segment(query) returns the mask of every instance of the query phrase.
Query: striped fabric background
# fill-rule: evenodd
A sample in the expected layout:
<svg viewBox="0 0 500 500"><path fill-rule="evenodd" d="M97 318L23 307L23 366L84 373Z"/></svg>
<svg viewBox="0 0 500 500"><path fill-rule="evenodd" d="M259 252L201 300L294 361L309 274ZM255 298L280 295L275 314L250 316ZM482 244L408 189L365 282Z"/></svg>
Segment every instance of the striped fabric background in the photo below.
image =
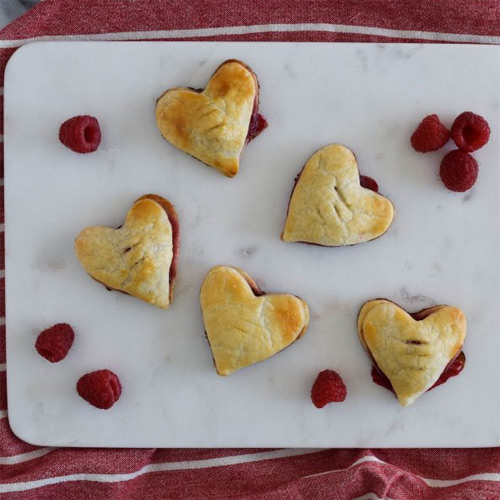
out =
<svg viewBox="0 0 500 500"><path fill-rule="evenodd" d="M3 114L0 135L0 162L2 166L0 188L0 496L6 499L56 498L93 499L103 498L124 499L279 499L330 498L335 500L500 499L500 449L425 449L421 450L363 449L316 450L294 449L277 450L247 449L151 449L129 450L63 449L39 448L19 441L10 430L6 402L4 258L3 155ZM243 2L231 0L45 0L0 32L0 111L3 107L3 75L6 63L16 49L27 42L39 40L231 40L366 42L443 42L500 44L500 4L495 0L474 1L460 0L423 1L359 0L258 0Z"/></svg>

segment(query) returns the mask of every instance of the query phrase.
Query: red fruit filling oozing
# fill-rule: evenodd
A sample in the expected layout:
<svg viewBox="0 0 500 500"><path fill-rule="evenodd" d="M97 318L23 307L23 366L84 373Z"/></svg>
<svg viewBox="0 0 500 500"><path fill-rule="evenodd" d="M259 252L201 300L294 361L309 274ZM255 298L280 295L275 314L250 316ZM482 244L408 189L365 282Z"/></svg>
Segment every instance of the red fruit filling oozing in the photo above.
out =
<svg viewBox="0 0 500 500"><path fill-rule="evenodd" d="M252 72L257 88L257 93L254 100L253 108L246 139L245 143L248 143L260 134L268 125L266 118L258 112L259 110L259 96L260 86L256 76L253 72Z"/></svg>
<svg viewBox="0 0 500 500"><path fill-rule="evenodd" d="M466 359L462 350L448 365L433 386L428 389L428 391L446 382L450 378L458 375L462 370L464 368ZM372 366L371 374L373 382L393 392L394 390L390 381L379 369L376 365Z"/></svg>
<svg viewBox="0 0 500 500"><path fill-rule="evenodd" d="M448 364L443 371L438 379L426 392L427 392L444 383L450 378L459 375L465 366L466 358L464 353L461 350ZM371 357L373 364L371 374L373 382L395 393L395 392L390 381L378 366L372 356ZM440 308L432 307L410 314L416 321L423 320L438 309Z"/></svg>
<svg viewBox="0 0 500 500"><path fill-rule="evenodd" d="M369 189L373 191L378 193L378 185L376 181L372 178L368 176L361 175L359 176L360 180L360 185L364 188Z"/></svg>

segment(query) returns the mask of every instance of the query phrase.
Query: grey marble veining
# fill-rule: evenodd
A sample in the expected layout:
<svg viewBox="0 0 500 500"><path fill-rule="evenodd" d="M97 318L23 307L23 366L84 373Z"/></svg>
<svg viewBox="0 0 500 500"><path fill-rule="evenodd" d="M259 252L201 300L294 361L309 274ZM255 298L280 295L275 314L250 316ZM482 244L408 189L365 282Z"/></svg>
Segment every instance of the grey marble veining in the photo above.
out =
<svg viewBox="0 0 500 500"><path fill-rule="evenodd" d="M19 49L8 64L5 83L6 257L9 424L26 441L44 445L153 447L304 447L491 446L500 444L499 277L499 51L497 47L432 45L153 43L86 43L37 43ZM378 297L389 298L412 312L442 302L462 308L468 317L467 364L463 374L402 409L390 392L371 383L370 364L357 339L356 316L363 301ZM229 57L243 60L257 72L261 86L261 109L270 127L244 150L240 173L230 180L167 144L157 132L154 117L155 100L167 88L180 85L202 88L218 64ZM182 245L174 302L168 311L160 310L122 294L109 292L85 275L73 253L73 240L80 230L89 225L119 226L134 199L152 191L173 201L180 216ZM374 177L396 208L395 221L387 233L375 241L347 248L323 248L280 241L288 200L296 174L314 151L336 141L355 151L361 173ZM205 273L217 263L243 267L266 292L292 292L308 301L311 313L310 329L297 343L271 359L225 378L216 375L204 332L197 295ZM447 125L464 109L484 115L493 129L490 143L475 155L480 164L479 182L465 195L448 192L439 181L438 166L444 151L420 155L412 150L408 140L418 120L435 111ZM110 411L98 411L76 396L75 383L82 373L101 368L112 368L122 379L123 396ZM97 153L78 156L62 146L57 139L58 126L70 116L86 113L99 118L104 138ZM71 323L77 332L74 347L63 362L51 365L36 354L33 345L39 330L62 320ZM308 396L316 374L325 367L338 370L349 388L346 402L316 410Z"/></svg>

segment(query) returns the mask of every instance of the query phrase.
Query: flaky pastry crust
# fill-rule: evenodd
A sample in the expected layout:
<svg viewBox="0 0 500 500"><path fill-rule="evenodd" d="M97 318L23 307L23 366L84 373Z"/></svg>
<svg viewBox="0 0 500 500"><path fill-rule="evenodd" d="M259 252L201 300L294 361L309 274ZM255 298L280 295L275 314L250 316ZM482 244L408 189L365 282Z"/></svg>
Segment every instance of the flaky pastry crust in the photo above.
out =
<svg viewBox="0 0 500 500"><path fill-rule="evenodd" d="M295 296L287 294L266 295L261 292L253 280L242 270L226 266L216 266L209 271L201 287L200 300L206 335L211 348L217 373L223 377L238 370L269 358L290 345L306 332L309 320L309 311L306 302Z"/></svg>
<svg viewBox="0 0 500 500"><path fill-rule="evenodd" d="M118 230L102 226L88 227L79 234L75 242L75 252L83 268L95 279L109 288L121 291L164 309L169 307L172 296L173 281L170 274L174 253L172 225L167 212L174 209L170 203L157 195L146 195L135 202L126 217L125 223Z"/></svg>
<svg viewBox="0 0 500 500"><path fill-rule="evenodd" d="M392 203L385 197L373 191L360 186L359 175L355 156L349 149L339 144L332 144L317 151L308 161L301 172L291 196L285 227L281 238L287 242L304 242L327 246L341 246L361 243L377 238L386 232L393 220L394 210Z"/></svg>
<svg viewBox="0 0 500 500"><path fill-rule="evenodd" d="M258 82L252 70L240 61L229 60L219 66L202 92L186 88L173 88L168 90L158 99L156 107L156 117L157 125L163 137L178 148L200 160L204 163L219 170L228 177L232 177L238 172L240 155L245 145L255 102L258 98Z"/></svg>
<svg viewBox="0 0 500 500"><path fill-rule="evenodd" d="M415 319L399 306L385 299L377 299L366 302L362 307L358 316L358 334L361 342L368 354L390 381L401 405L406 406L410 405L421 395L434 385L450 362L461 351L466 335L466 316L459 308L442 305L427 309L422 320Z"/></svg>

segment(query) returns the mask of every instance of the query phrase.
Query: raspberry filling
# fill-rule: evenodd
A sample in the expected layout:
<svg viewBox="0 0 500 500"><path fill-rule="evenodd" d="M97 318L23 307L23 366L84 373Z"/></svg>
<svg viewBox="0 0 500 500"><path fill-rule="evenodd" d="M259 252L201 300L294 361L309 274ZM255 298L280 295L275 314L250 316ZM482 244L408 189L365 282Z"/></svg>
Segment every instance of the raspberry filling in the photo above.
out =
<svg viewBox="0 0 500 500"><path fill-rule="evenodd" d="M260 85L256 76L251 69L247 66L240 62L246 69L250 71L254 79L256 87L256 94L254 100L252 112L246 139L244 144L247 144L261 133L268 125L266 118L258 112L259 108L259 97Z"/></svg>
<svg viewBox="0 0 500 500"><path fill-rule="evenodd" d="M430 387L426 392L427 392L444 383L450 378L456 376L461 372L465 365L466 358L464 353L461 350L460 353L449 363L433 386ZM387 377L381 372L376 364L373 364L371 374L373 382L395 393L391 383Z"/></svg>
<svg viewBox="0 0 500 500"><path fill-rule="evenodd" d="M444 383L450 378L459 375L465 366L466 358L462 350L454 356L447 365L437 380L426 392L427 392ZM378 366L376 362L370 354L370 357L373 364L371 374L373 382L389 390L395 394L395 392L390 381ZM410 314L410 316L417 321L421 321L440 308L438 307L432 307ZM412 342L418 344L418 341Z"/></svg>
<svg viewBox="0 0 500 500"><path fill-rule="evenodd" d="M257 297L262 296L267 294L261 290L260 289L254 281L249 279L245 278L255 296Z"/></svg>
<svg viewBox="0 0 500 500"><path fill-rule="evenodd" d="M376 181L372 178L368 176L360 175L359 178L361 187L371 190L378 193L378 185Z"/></svg>
<svg viewBox="0 0 500 500"><path fill-rule="evenodd" d="M260 134L268 125L268 123L265 117L256 111L254 111L251 118L246 140L246 144L252 140Z"/></svg>

